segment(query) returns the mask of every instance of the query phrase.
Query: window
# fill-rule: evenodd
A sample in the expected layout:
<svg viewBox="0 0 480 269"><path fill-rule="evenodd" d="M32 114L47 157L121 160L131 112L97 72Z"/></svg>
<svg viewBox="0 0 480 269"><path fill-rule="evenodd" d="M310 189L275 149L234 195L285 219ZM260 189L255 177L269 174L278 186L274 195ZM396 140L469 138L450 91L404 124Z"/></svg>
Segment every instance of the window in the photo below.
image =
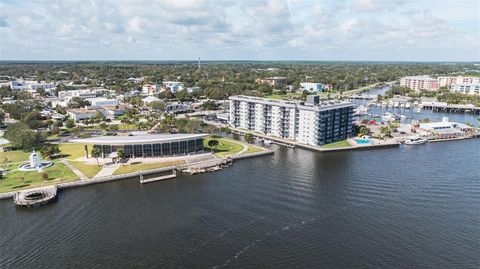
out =
<svg viewBox="0 0 480 269"><path fill-rule="evenodd" d="M195 144L195 140L188 140L188 152L191 153L196 151Z"/></svg>
<svg viewBox="0 0 480 269"><path fill-rule="evenodd" d="M179 153L179 146L178 142L172 142L171 145L171 150L172 150L171 154L174 155L178 155Z"/></svg>
<svg viewBox="0 0 480 269"><path fill-rule="evenodd" d="M179 153L182 154L186 153L187 149L187 141L180 141L179 144Z"/></svg>
<svg viewBox="0 0 480 269"><path fill-rule="evenodd" d="M103 145L102 147L103 155L104 157L108 157L112 151L111 146L109 145Z"/></svg>
<svg viewBox="0 0 480 269"><path fill-rule="evenodd" d="M195 146L196 144L196 151L202 151L203 149L203 139L196 139Z"/></svg>
<svg viewBox="0 0 480 269"><path fill-rule="evenodd" d="M167 156L171 155L171 152L170 143L163 143L162 146L162 154L163 156Z"/></svg>
<svg viewBox="0 0 480 269"><path fill-rule="evenodd" d="M132 156L133 149L132 145L124 145L125 157L127 158L131 158Z"/></svg>
<svg viewBox="0 0 480 269"><path fill-rule="evenodd" d="M161 154L162 148L162 144L153 144L153 156L156 157L163 155Z"/></svg>
<svg viewBox="0 0 480 269"><path fill-rule="evenodd" d="M145 144L143 145L144 157L152 157L152 145L150 144Z"/></svg>
<svg viewBox="0 0 480 269"><path fill-rule="evenodd" d="M134 145L134 156L137 157L143 157L142 145Z"/></svg>

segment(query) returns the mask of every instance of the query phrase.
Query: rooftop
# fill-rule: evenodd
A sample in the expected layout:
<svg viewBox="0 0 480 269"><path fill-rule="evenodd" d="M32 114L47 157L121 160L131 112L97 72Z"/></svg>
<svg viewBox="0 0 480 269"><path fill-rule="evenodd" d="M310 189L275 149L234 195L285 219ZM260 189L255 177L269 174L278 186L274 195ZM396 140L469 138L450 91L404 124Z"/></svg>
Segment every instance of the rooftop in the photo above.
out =
<svg viewBox="0 0 480 269"><path fill-rule="evenodd" d="M70 142L86 144L113 145L138 144L160 143L165 142L171 142L202 138L208 136L208 134L148 134L150 135L127 136L102 136L80 139L76 139L70 140Z"/></svg>
<svg viewBox="0 0 480 269"><path fill-rule="evenodd" d="M353 106L354 104L350 102L342 101L324 101L317 105L305 105L298 101L291 101L272 99L258 97L250 96L239 95L235 96L232 96L228 99L242 101L259 103L269 105L274 105L293 108L297 108L307 110L319 111L324 110Z"/></svg>

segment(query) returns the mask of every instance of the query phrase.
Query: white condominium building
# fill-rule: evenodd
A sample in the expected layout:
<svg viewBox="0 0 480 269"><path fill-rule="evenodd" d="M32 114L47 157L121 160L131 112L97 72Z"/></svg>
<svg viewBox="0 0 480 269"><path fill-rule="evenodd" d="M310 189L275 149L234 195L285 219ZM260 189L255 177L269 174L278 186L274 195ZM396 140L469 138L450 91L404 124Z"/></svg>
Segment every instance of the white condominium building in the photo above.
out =
<svg viewBox="0 0 480 269"><path fill-rule="evenodd" d="M439 78L438 76L439 87L449 87L454 84L476 84L480 83L480 77L472 77L454 76L456 77L448 76L440 76Z"/></svg>
<svg viewBox="0 0 480 269"><path fill-rule="evenodd" d="M353 103L347 102L337 102L319 103L319 96L308 96L307 102L274 100L249 96L233 96L228 99L230 99L230 108L229 123L232 127L244 129L291 140L310 145L321 145L345 139L351 136L352 129Z"/></svg>
<svg viewBox="0 0 480 269"><path fill-rule="evenodd" d="M452 92L456 92L464 94L475 95L480 95L480 82L472 84L470 84L462 83L464 84L452 84L450 90Z"/></svg>
<svg viewBox="0 0 480 269"><path fill-rule="evenodd" d="M417 91L424 90L431 91L435 91L439 89L439 86L438 79L435 79L428 76L408 76L406 77L402 77L400 80L400 86L403 86L411 89Z"/></svg>

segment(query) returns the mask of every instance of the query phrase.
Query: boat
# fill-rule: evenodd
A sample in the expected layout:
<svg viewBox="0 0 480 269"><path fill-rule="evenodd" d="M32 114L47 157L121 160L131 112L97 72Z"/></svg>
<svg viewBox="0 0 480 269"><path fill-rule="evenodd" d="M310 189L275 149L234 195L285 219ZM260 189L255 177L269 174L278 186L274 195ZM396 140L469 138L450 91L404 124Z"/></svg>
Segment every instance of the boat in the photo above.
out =
<svg viewBox="0 0 480 269"><path fill-rule="evenodd" d="M408 139L404 141L404 144L408 145L412 145L425 144L428 140L424 138L411 138L413 139Z"/></svg>
<svg viewBox="0 0 480 269"><path fill-rule="evenodd" d="M270 140L266 139L265 141L264 139L264 144L269 144L267 145L274 143Z"/></svg>
<svg viewBox="0 0 480 269"><path fill-rule="evenodd" d="M353 115L367 115L368 113L368 108L364 106L361 105L354 110L355 111Z"/></svg>

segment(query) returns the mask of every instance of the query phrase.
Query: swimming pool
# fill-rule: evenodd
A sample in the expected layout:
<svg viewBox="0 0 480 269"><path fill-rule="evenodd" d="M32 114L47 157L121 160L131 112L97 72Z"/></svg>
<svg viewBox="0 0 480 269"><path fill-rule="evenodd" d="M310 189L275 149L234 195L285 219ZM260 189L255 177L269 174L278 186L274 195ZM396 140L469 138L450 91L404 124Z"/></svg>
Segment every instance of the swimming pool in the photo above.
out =
<svg viewBox="0 0 480 269"><path fill-rule="evenodd" d="M354 139L354 141L358 144L372 144L373 142L372 140L366 139Z"/></svg>

